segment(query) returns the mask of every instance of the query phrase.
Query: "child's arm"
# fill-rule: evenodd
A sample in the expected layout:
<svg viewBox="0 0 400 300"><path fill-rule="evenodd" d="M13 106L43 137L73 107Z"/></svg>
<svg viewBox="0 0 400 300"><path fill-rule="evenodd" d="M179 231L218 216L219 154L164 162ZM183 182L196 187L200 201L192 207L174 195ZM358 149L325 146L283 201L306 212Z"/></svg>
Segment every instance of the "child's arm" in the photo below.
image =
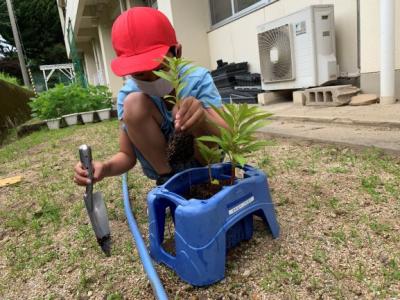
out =
<svg viewBox="0 0 400 300"><path fill-rule="evenodd" d="M120 149L118 153L113 156L110 160L104 162L104 177L107 177L120 175L126 172L135 166L136 162L136 157L129 139L126 132L121 128L119 138Z"/></svg>
<svg viewBox="0 0 400 300"><path fill-rule="evenodd" d="M125 131L121 129L120 131L119 140L120 148L119 152L112 157L108 161L102 162L97 161L93 161L94 175L94 182L97 182L101 180L105 177L115 176L120 175L124 173L135 166L136 162L136 157L133 150L128 137ZM89 179L87 177L87 172L82 166L80 162L75 166L75 170L74 181L79 185L86 185L89 183Z"/></svg>

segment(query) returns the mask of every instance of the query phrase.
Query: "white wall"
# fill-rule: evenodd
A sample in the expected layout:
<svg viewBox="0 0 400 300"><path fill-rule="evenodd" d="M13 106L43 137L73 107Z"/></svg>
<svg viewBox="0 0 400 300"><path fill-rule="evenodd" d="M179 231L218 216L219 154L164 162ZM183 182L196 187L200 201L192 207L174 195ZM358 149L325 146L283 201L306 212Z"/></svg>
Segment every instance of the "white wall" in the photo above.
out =
<svg viewBox="0 0 400 300"><path fill-rule="evenodd" d="M105 72L104 76L107 84L110 88L113 93L113 96L116 96L118 92L121 88L123 84L122 78L118 77L112 72L111 67L111 60L115 57L115 53L112 47L111 38L111 25L107 22L103 22L105 23L100 22L98 26L99 42L101 50L102 60Z"/></svg>
<svg viewBox="0 0 400 300"><path fill-rule="evenodd" d="M379 0L362 0L360 4L360 20L361 50L361 72L363 73L380 72L380 9ZM395 30L396 39L395 43L396 47L395 63L396 69L400 69L400 1L395 0L396 6L395 21L396 19Z"/></svg>
<svg viewBox="0 0 400 300"><path fill-rule="evenodd" d="M216 60L221 58L226 61L231 62L249 61L250 72L260 72L258 44L256 26L290 14L310 5L323 4L334 4L335 8L335 21L336 39L337 57L341 72L353 74L358 72L357 63L357 0L279 0L267 6L241 18L208 33L208 37L210 50L210 64L212 69L216 68Z"/></svg>
<svg viewBox="0 0 400 300"><path fill-rule="evenodd" d="M95 61L94 55L92 47L90 43L83 43L78 45L79 49L83 50L83 54L85 69L85 74L86 72L88 82L93 85L97 83L95 79L97 75L97 71Z"/></svg>
<svg viewBox="0 0 400 300"><path fill-rule="evenodd" d="M209 7L208 1L204 0L158 0L158 9L164 13L169 18L175 29L178 41L183 45L183 56L193 61L198 65L208 68L210 67L209 45L208 42L207 32L210 26Z"/></svg>
<svg viewBox="0 0 400 300"><path fill-rule="evenodd" d="M70 55L70 51L68 37L68 28L69 20L71 20L72 29L77 33L78 27L76 26L78 22L77 22L81 17L83 12L84 6L84 0L69 0L71 1L67 1L64 29L64 40L66 47L67 55L69 56Z"/></svg>

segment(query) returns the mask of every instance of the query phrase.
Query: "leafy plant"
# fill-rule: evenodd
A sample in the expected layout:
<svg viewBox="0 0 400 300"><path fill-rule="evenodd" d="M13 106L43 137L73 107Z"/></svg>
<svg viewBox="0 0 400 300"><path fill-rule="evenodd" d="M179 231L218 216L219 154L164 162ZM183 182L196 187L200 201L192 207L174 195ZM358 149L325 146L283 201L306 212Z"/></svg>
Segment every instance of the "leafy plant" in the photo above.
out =
<svg viewBox="0 0 400 300"><path fill-rule="evenodd" d="M88 111L111 107L111 93L108 89L108 87L102 86L89 86L87 89L77 84L73 84L66 86L62 84L57 84L54 88L42 93L36 98L31 98L29 104L32 110L33 116L42 119L56 118L68 114Z"/></svg>
<svg viewBox="0 0 400 300"><path fill-rule="evenodd" d="M198 149L200 153L206 162L208 166L209 179L211 184L219 184L218 180L214 180L212 179L211 168L211 164L214 163L219 162L223 154L222 149L214 147L209 147L203 143L201 141L197 140Z"/></svg>
<svg viewBox="0 0 400 300"><path fill-rule="evenodd" d="M2 80L15 85L20 86L20 83L16 77L11 76L6 73L2 72L0 72L0 80Z"/></svg>
<svg viewBox="0 0 400 300"><path fill-rule="evenodd" d="M183 95L183 90L187 84L185 81L186 77L196 69L196 67L191 65L191 62L183 58L171 57L165 56L161 64L166 68L157 71L153 71L154 74L170 82L175 92L173 95L169 95L163 96L166 100L176 106L179 111L181 102L186 95ZM168 143L167 150L167 158L170 164L173 165L184 163L190 160L194 154L194 136L191 134L184 131L179 131L173 133Z"/></svg>
<svg viewBox="0 0 400 300"><path fill-rule="evenodd" d="M175 90L175 95L168 95L164 97L173 104L178 106L178 110L181 102L185 95L181 95L182 91L188 83L184 81L187 76L194 71L198 67L190 65L192 62L182 58L164 56L164 60L161 64L165 66L166 70L153 71L154 74L170 82Z"/></svg>
<svg viewBox="0 0 400 300"><path fill-rule="evenodd" d="M271 114L263 111L255 106L250 106L246 104L236 105L238 104L225 104L222 110L213 106L213 108L226 123L228 125L228 129L225 128L217 124L215 124L220 130L222 136L203 136L196 139L199 141L216 143L227 155L232 163L231 176L231 184L233 184L235 176L235 168L238 166L243 167L246 162L246 157L253 151L255 151L268 144L267 141L258 141L254 135L257 130L267 124L266 118L272 115Z"/></svg>

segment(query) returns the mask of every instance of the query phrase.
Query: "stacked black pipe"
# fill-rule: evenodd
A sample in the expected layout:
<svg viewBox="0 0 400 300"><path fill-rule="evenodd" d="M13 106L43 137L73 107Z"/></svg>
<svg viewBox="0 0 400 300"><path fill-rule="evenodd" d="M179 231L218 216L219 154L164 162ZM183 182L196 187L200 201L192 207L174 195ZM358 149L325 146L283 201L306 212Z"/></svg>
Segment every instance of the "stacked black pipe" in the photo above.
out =
<svg viewBox="0 0 400 300"><path fill-rule="evenodd" d="M211 72L214 82L224 102L245 103L257 103L257 94L263 92L261 89L261 83L260 74L256 73L250 73L248 70L248 62L234 63L228 63L218 59L217 64L217 68Z"/></svg>

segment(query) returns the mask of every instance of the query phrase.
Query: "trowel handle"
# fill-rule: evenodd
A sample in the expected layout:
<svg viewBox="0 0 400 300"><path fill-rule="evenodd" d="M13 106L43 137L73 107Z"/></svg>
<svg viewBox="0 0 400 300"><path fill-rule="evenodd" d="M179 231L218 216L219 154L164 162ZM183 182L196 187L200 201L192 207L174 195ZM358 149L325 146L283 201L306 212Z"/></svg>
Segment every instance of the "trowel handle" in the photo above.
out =
<svg viewBox="0 0 400 300"><path fill-rule="evenodd" d="M91 181L91 184L87 185L87 192L92 192L93 188L93 182L92 184L93 179L93 175L92 156L92 152L90 146L84 144L79 147L79 152L80 160L84 168L87 169L88 173L88 177Z"/></svg>

